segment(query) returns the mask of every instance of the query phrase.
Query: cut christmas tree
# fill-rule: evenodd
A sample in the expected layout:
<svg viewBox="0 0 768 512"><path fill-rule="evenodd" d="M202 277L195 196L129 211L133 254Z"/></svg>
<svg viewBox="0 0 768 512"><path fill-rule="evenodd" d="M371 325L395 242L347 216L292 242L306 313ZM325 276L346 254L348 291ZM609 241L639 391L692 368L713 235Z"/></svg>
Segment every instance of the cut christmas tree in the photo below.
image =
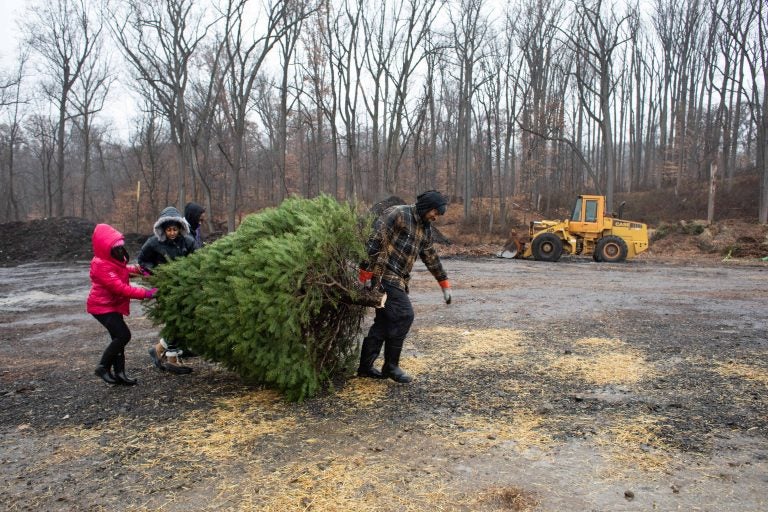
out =
<svg viewBox="0 0 768 512"><path fill-rule="evenodd" d="M205 358L219 362L236 372L246 381L263 383L281 390L289 400L301 400L315 394L335 376L346 374L355 359L365 307L379 303L380 295L359 288L356 266L365 256L364 241L369 223L360 219L351 207L325 195L312 199L288 199L279 206L246 217L237 230L188 256L159 266L151 281L158 289L155 303L149 306L149 315L156 324L163 324L161 335L191 349Z"/></svg>

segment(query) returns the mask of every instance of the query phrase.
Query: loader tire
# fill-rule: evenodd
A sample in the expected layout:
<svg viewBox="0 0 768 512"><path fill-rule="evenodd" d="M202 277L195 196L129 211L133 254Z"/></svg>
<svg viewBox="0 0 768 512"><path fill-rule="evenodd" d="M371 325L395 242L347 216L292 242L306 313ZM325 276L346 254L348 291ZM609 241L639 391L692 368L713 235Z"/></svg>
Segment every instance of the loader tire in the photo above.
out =
<svg viewBox="0 0 768 512"><path fill-rule="evenodd" d="M626 242L621 237L610 235L600 239L596 244L595 253L597 257L596 261L608 262L609 263L623 262L626 258L628 254L628 250Z"/></svg>
<svg viewBox="0 0 768 512"><path fill-rule="evenodd" d="M563 249L563 244L561 239L553 233L545 233L533 239L531 249L535 260L550 262L557 262L561 257Z"/></svg>

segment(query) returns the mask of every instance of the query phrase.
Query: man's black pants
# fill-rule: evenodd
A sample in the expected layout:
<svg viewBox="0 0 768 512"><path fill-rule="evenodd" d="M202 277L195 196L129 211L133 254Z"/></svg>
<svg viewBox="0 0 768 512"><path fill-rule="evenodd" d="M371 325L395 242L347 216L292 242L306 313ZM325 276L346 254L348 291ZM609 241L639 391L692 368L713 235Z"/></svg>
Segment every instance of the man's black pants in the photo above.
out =
<svg viewBox="0 0 768 512"><path fill-rule="evenodd" d="M381 283L387 295L387 300L384 307L376 310L374 321L362 343L360 365L363 370L371 368L384 345L385 366L399 367L399 360L404 341L414 320L414 311L408 293L386 282Z"/></svg>

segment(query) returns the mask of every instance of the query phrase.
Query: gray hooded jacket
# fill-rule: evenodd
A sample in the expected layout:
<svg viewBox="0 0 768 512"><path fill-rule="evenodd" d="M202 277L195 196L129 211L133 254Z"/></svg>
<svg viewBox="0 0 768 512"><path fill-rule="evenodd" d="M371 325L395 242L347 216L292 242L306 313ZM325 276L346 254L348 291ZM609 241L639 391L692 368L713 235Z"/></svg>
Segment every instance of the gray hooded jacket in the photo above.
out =
<svg viewBox="0 0 768 512"><path fill-rule="evenodd" d="M195 251L195 243L190 233L189 224L175 207L171 206L164 208L153 227L154 235L148 238L142 247L137 258L140 266L150 272L158 265L176 258L185 256ZM176 223L180 228L180 234L173 240L169 240L165 234L165 228L168 223Z"/></svg>

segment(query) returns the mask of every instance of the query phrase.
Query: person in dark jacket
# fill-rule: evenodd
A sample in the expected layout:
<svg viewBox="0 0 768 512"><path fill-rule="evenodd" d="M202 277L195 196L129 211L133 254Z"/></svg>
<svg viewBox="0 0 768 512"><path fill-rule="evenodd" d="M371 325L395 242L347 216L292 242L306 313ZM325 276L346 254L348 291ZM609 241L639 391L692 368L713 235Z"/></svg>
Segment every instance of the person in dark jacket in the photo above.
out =
<svg viewBox="0 0 768 512"><path fill-rule="evenodd" d="M373 231L367 243L368 262L361 265L359 279L364 283L369 281L386 293L386 301L383 308L376 308L374 321L362 343L358 376L374 378L389 378L400 383L409 383L413 379L398 366L404 341L414 319L414 313L408 294L412 267L417 256L423 261L442 289L446 304L451 304L451 286L433 245L431 223L446 212L448 200L439 191L431 190L419 195L415 204L393 206L385 210L374 223ZM384 344L384 363L381 371L373 367L381 349Z"/></svg>
<svg viewBox="0 0 768 512"><path fill-rule="evenodd" d="M195 242L195 249L199 248L203 246L203 240L201 230L201 224L204 220L204 216L206 209L198 204L193 202L190 202L186 204L184 211L184 217L188 222L192 236Z"/></svg>
<svg viewBox="0 0 768 512"><path fill-rule="evenodd" d="M131 338L131 333L123 317L130 314L130 299L151 299L157 290L131 286L129 279L131 275L140 275L140 268L136 265L128 265L129 256L124 246L124 236L109 224L97 224L93 232L92 241L94 257L91 262L90 277L92 285L86 303L86 310L108 330L111 342L104 351L94 373L109 384L135 385L137 381L125 374L125 347Z"/></svg>
<svg viewBox="0 0 768 512"><path fill-rule="evenodd" d="M154 235L148 238L143 245L137 258L140 266L146 271L151 274L156 266L165 262L181 257L186 256L195 250L194 240L190 234L190 225L175 207L169 206L163 210L153 226Z"/></svg>
<svg viewBox="0 0 768 512"><path fill-rule="evenodd" d="M189 224L175 207L169 206L163 210L153 227L154 235L147 239L141 249L137 259L139 264L145 272L151 274L157 266L171 260L191 254L195 249L195 243L190 233ZM178 343L174 340L166 340L161 338L159 342L149 349L149 354L155 366L159 369L169 371L176 374L184 374L191 373L192 369L181 362L182 351L178 348Z"/></svg>

